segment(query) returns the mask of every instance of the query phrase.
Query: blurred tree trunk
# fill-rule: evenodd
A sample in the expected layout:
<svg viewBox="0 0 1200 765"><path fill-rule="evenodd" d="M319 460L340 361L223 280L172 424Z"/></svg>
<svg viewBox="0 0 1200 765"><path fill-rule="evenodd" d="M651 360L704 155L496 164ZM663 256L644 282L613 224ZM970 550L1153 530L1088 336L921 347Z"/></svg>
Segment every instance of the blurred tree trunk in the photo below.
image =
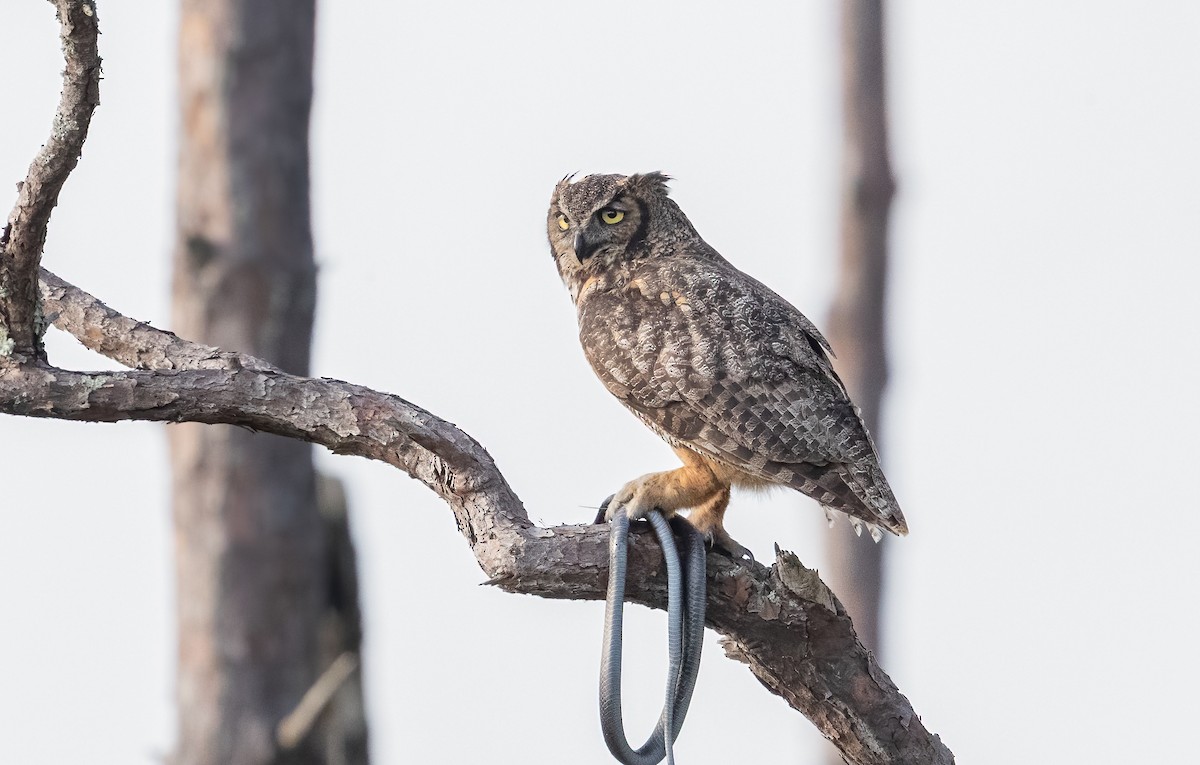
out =
<svg viewBox="0 0 1200 765"><path fill-rule="evenodd" d="M841 246L838 283L828 322L829 338L837 355L835 366L878 444L881 403L887 376L885 341L885 310L889 208L894 191L887 142L882 0L841 0L843 107L843 154L841 200ZM889 539L874 545L867 534L859 538L841 529L829 535L830 584L852 617L863 645L877 653L881 647L880 612L882 561Z"/></svg>
<svg viewBox="0 0 1200 765"><path fill-rule="evenodd" d="M273 762L316 763L331 761L319 735L309 735L289 751L276 746L276 726L293 710L335 656L358 646L332 646L322 635L330 607L347 595L330 591L346 578L337 576L328 543L345 524L344 508L331 536L318 509L317 484L310 444L227 426L180 424L170 429L177 564L179 745L176 765L248 765ZM181 124L173 296L173 325L180 334L209 344L261 356L296 374L308 375L316 290L309 203L308 134L311 107L315 0L181 0L179 66ZM365 727L346 746L362 754L345 762L365 762ZM343 638L358 641L358 624L342 631Z"/></svg>

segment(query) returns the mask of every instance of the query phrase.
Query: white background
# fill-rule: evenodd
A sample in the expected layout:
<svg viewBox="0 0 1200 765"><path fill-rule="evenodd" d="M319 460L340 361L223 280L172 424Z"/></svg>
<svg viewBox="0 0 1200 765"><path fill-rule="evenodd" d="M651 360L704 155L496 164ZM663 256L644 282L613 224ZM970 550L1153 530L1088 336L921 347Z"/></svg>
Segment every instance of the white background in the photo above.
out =
<svg viewBox="0 0 1200 765"><path fill-rule="evenodd" d="M1179 761L1197 718L1197 473L1200 373L1196 285L1200 277L1200 5L1187 2L906 2L887 6L893 148L897 177L890 312L893 374L881 444L913 535L889 546L887 671L963 763ZM320 6L313 160L320 303L314 372L397 393L460 425L487 446L534 518L551 525L588 520L596 503L630 477L674 464L669 450L616 404L593 378L576 344L573 312L544 243L544 210L554 183L566 173L663 170L675 176L674 195L710 243L824 325L836 240L839 90L835 3L689 4L339 2ZM173 578L163 426L73 424L0 418L0 750L10 763L152 763L173 746ZM445 507L425 488L385 465L321 453L320 464L348 480L364 581L368 642L365 660L375 762L608 763L594 709L601 606L517 597L477 586L483 578ZM88 144L52 222L45 264L125 313L167 327L175 139L175 3L108 0L101 5L106 80ZM813 762L813 728L721 652L711 633L696 701L678 749L680 763ZM5 0L0 11L0 181L10 194L50 127L61 67L52 8L46 2ZM728 528L764 558L776 541L820 567L826 530L816 506L792 493L736 498ZM650 729L661 687L661 614L634 610L627 714L633 738ZM77 369L108 366L54 331L51 360Z"/></svg>

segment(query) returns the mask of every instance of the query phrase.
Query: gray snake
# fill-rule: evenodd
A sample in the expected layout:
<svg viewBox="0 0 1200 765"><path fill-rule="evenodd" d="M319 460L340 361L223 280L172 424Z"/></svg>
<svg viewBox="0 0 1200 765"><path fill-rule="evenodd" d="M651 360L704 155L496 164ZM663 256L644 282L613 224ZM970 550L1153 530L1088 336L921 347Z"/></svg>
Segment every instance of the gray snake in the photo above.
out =
<svg viewBox="0 0 1200 765"><path fill-rule="evenodd" d="M657 511L651 511L649 518L663 549L668 581L668 671L665 703L657 725L645 743L636 750L631 748L624 731L621 703L622 629L629 529L629 520L623 508L611 518L609 552L610 571L605 615L600 684L600 717L603 736L611 754L624 765L656 765L666 757L668 765L674 765L672 745L680 730L689 705L698 673L704 631L706 591L704 539L685 520L678 519L675 526L685 542L686 558L678 554L670 523ZM601 518L607 505L607 500L601 508Z"/></svg>

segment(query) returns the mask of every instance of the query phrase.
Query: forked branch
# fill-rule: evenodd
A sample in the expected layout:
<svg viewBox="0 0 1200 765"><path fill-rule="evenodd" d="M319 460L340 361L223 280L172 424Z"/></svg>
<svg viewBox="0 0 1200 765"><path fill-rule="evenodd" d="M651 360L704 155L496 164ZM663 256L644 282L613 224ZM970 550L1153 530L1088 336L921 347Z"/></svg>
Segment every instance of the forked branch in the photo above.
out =
<svg viewBox="0 0 1200 765"><path fill-rule="evenodd" d="M43 357L41 335L44 328L38 312L38 272L51 214L65 181L78 162L94 110L99 103L101 64L97 46L98 20L93 0L50 0L57 8L64 59L63 88L49 138L31 163L25 180L19 184L18 197L0 237L0 357Z"/></svg>

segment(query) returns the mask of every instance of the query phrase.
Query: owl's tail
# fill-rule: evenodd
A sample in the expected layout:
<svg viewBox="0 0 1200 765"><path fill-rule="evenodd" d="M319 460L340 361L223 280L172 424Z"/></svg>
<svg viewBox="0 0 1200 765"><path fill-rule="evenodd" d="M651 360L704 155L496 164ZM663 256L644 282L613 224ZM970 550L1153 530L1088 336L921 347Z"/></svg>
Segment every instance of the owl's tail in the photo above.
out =
<svg viewBox="0 0 1200 765"><path fill-rule="evenodd" d="M877 543L885 530L899 536L908 535L907 523L891 488L878 465L872 461L865 464L841 464L831 467L847 491L833 492L836 496L824 495L821 503L831 526L838 515L844 515L859 536L865 527ZM822 483L829 484L830 475Z"/></svg>

